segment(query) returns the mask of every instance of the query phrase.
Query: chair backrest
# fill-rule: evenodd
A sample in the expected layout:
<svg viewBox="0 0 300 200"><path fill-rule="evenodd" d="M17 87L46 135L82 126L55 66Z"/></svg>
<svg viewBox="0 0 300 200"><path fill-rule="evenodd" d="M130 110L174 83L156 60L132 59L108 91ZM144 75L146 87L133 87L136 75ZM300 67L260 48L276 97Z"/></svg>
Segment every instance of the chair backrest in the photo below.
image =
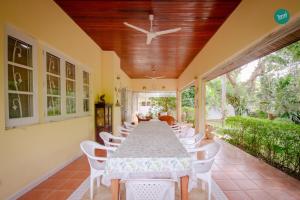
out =
<svg viewBox="0 0 300 200"><path fill-rule="evenodd" d="M119 126L118 129L119 134L126 136L130 134L132 131L132 129L128 129L121 126Z"/></svg>
<svg viewBox="0 0 300 200"><path fill-rule="evenodd" d="M107 132L100 132L99 134L103 141L104 141L104 145L109 147L110 145L111 147L110 142L111 138L111 134Z"/></svg>
<svg viewBox="0 0 300 200"><path fill-rule="evenodd" d="M165 121L169 124L167 125L173 125L175 122L175 118L171 116L167 115L163 116L160 116L159 119L161 121Z"/></svg>
<svg viewBox="0 0 300 200"><path fill-rule="evenodd" d="M186 129L185 127L183 131L185 131L185 134L184 132L185 137L191 137L195 136L195 129L191 127L186 127Z"/></svg>
<svg viewBox="0 0 300 200"><path fill-rule="evenodd" d="M213 160L220 150L221 146L218 142L214 142L212 143L207 144L204 146L205 156L205 160Z"/></svg>
<svg viewBox="0 0 300 200"><path fill-rule="evenodd" d="M198 144L204 137L204 133L198 133L193 136L194 138L195 144Z"/></svg>
<svg viewBox="0 0 300 200"><path fill-rule="evenodd" d="M106 158L104 157L100 157L95 155L95 149L102 149L106 151L107 151L107 147L106 149L105 146L104 146L93 141L84 141L80 143L80 147L83 152L87 157L91 168L96 169L98 164L100 163L96 160L106 160Z"/></svg>
<svg viewBox="0 0 300 200"><path fill-rule="evenodd" d="M126 193L126 199L135 200L175 200L175 183L173 180L169 179L144 179L140 180L127 180L125 181Z"/></svg>
<svg viewBox="0 0 300 200"><path fill-rule="evenodd" d="M124 122L124 127L128 129L132 129L136 127L136 125L134 125L129 122L124 121L126 122Z"/></svg>

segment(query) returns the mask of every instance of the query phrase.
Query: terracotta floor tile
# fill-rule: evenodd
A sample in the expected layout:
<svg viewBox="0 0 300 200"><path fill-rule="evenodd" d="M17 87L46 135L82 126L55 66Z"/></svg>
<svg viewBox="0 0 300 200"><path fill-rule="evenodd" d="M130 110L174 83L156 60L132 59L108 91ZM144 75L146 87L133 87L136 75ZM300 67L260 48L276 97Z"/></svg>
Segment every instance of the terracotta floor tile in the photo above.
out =
<svg viewBox="0 0 300 200"><path fill-rule="evenodd" d="M243 179L247 179L249 178L242 173L240 172L225 172L228 177L229 175L229 178L235 180Z"/></svg>
<svg viewBox="0 0 300 200"><path fill-rule="evenodd" d="M256 189L260 189L260 187L258 186L253 182L249 180L233 180L233 182L234 182L243 190L249 190Z"/></svg>
<svg viewBox="0 0 300 200"><path fill-rule="evenodd" d="M52 193L52 190L43 190L36 189L32 190L27 193L18 199L21 200L44 200L48 196L51 191Z"/></svg>
<svg viewBox="0 0 300 200"><path fill-rule="evenodd" d="M296 200L296 198L295 198L284 190L280 189L268 189L270 190L265 190L270 196L277 200ZM300 199L300 196L299 197Z"/></svg>
<svg viewBox="0 0 300 200"><path fill-rule="evenodd" d="M68 190L73 190L77 189L84 180L85 179L75 179L71 178L73 179L68 179L64 184L59 187L59 189Z"/></svg>
<svg viewBox="0 0 300 200"><path fill-rule="evenodd" d="M54 190L58 188L66 182L66 179L50 179L52 178L48 179L37 186L36 189L49 189Z"/></svg>
<svg viewBox="0 0 300 200"><path fill-rule="evenodd" d="M237 184L230 180L216 180L216 182L220 187L223 191L239 190L240 190L239 186Z"/></svg>
<svg viewBox="0 0 300 200"><path fill-rule="evenodd" d="M264 175L263 177L260 173L252 171L243 171L245 172L241 172L248 177L250 179L264 179Z"/></svg>
<svg viewBox="0 0 300 200"><path fill-rule="evenodd" d="M52 177L49 178L51 179L68 179L74 176L76 172L76 171L75 171L64 170L60 171L52 176Z"/></svg>
<svg viewBox="0 0 300 200"><path fill-rule="evenodd" d="M217 172L212 172L212 176L214 180L229 180L229 176L228 176L223 172L215 171Z"/></svg>
<svg viewBox="0 0 300 200"><path fill-rule="evenodd" d="M71 178L83 179L86 179L90 174L90 172L88 171L77 171L73 174L75 175Z"/></svg>
<svg viewBox="0 0 300 200"><path fill-rule="evenodd" d="M56 190L52 192L52 194L51 192L47 198L44 199L47 200L65 200L72 194L73 190Z"/></svg>
<svg viewBox="0 0 300 200"><path fill-rule="evenodd" d="M268 193L263 190L250 190L245 192L248 194L246 195L250 196L251 199L256 200L271 200L273 199Z"/></svg>
<svg viewBox="0 0 300 200"><path fill-rule="evenodd" d="M276 181L267 179L259 179L255 180L252 180L257 186L261 188L272 189L280 189L282 188L282 184Z"/></svg>
<svg viewBox="0 0 300 200"><path fill-rule="evenodd" d="M250 197L243 191L224 191L224 192L228 198L230 200L250 200Z"/></svg>

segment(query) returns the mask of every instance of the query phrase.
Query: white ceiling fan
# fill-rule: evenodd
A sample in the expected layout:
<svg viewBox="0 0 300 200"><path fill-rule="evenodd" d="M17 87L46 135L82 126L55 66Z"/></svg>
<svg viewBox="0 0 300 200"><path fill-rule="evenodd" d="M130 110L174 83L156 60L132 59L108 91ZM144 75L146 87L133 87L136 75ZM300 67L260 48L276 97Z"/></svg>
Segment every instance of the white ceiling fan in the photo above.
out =
<svg viewBox="0 0 300 200"><path fill-rule="evenodd" d="M149 76L144 76L145 78L152 79L152 80L155 79L162 79L166 77L164 76L153 77Z"/></svg>
<svg viewBox="0 0 300 200"><path fill-rule="evenodd" d="M144 76L145 78L154 80L157 79L162 79L166 77L164 76ZM156 71L155 67L151 67L153 68L151 70L153 75L155 75Z"/></svg>
<svg viewBox="0 0 300 200"><path fill-rule="evenodd" d="M150 25L150 29L151 30L147 31L143 29L133 25L126 22L124 22L125 25L136 30L146 34L147 36L146 44L149 45L151 43L152 39L156 38L157 36L167 34L176 32L181 30L181 28L177 28L171 29L155 32L153 30L153 25L154 15L150 14L152 15L149 15Z"/></svg>

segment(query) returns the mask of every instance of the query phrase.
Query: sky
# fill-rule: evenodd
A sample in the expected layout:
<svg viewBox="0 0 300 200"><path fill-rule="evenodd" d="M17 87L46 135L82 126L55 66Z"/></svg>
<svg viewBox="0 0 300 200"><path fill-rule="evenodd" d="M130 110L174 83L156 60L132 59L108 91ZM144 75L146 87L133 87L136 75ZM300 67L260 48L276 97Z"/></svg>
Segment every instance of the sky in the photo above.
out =
<svg viewBox="0 0 300 200"><path fill-rule="evenodd" d="M240 74L238 78L238 80L242 82L246 82L250 77L252 73L256 67L258 63L258 59L256 60L255 60L249 63L244 65L243 67L242 65L242 69Z"/></svg>

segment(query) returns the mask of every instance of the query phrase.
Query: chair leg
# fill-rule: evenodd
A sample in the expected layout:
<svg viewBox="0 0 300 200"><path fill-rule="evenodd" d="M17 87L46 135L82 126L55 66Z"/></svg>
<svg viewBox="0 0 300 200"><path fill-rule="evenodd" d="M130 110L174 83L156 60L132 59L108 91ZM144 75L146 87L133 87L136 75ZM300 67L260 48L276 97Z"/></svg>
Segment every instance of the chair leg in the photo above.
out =
<svg viewBox="0 0 300 200"><path fill-rule="evenodd" d="M208 181L208 200L212 199L211 198L211 178L209 178Z"/></svg>
<svg viewBox="0 0 300 200"><path fill-rule="evenodd" d="M205 181L201 180L201 189L204 190L205 190Z"/></svg>
<svg viewBox="0 0 300 200"><path fill-rule="evenodd" d="M100 177L101 176L97 177L97 187L101 186L100 185Z"/></svg>
<svg viewBox="0 0 300 200"><path fill-rule="evenodd" d="M93 199L93 187L94 183L93 182L94 178L90 177L90 199Z"/></svg>

